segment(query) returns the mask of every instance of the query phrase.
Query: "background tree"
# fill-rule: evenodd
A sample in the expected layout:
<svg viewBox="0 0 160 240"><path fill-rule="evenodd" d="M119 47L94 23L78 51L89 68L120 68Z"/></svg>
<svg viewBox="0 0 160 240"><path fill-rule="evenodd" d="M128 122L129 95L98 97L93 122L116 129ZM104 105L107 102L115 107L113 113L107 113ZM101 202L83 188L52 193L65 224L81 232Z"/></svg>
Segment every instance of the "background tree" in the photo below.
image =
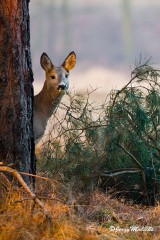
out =
<svg viewBox="0 0 160 240"><path fill-rule="evenodd" d="M1 161L7 164L13 163L16 169L22 171L29 173L35 173L34 144L32 124L32 107L33 89L32 85L33 79L30 50L30 42L29 7L29 0L8 0L4 1L0 1L0 161ZM27 182L29 180L27 176L26 178Z"/></svg>

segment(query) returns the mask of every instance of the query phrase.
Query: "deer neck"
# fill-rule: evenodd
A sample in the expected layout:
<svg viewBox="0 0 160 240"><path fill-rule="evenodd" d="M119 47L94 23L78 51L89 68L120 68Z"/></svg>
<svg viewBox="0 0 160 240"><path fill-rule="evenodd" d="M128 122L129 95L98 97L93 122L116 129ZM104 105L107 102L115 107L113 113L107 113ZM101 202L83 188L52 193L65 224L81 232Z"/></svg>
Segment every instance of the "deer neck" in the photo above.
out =
<svg viewBox="0 0 160 240"><path fill-rule="evenodd" d="M61 101L62 95L61 95L57 93L51 95L47 90L46 84L45 83L41 91L38 95L35 96L35 107L43 117L44 121L48 121L52 114L53 113L60 102Z"/></svg>

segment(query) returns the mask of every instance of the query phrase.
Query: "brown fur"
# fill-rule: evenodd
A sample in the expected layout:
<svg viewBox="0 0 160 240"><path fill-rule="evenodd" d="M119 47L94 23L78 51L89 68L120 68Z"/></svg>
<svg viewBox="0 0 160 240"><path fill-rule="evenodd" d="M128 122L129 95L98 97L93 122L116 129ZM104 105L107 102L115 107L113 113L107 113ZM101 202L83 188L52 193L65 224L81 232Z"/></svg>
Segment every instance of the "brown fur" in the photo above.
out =
<svg viewBox="0 0 160 240"><path fill-rule="evenodd" d="M33 124L35 141L37 142L43 135L46 128L47 123L52 114L53 113L60 102L62 97L67 90L68 90L69 84L68 79L69 71L75 66L76 60L76 56L74 52L71 52L67 57L61 66L55 66L49 58L46 53L43 53L40 60L42 68L45 70L46 78L44 85L42 89L39 94L34 97L34 115Z"/></svg>

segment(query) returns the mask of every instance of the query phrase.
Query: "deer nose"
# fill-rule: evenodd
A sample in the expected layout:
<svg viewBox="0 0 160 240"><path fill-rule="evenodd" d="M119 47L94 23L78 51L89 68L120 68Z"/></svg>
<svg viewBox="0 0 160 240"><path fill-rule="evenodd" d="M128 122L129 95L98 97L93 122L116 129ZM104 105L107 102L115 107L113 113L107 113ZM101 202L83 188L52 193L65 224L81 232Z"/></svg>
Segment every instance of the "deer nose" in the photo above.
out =
<svg viewBox="0 0 160 240"><path fill-rule="evenodd" d="M59 85L58 90L61 90L59 89L64 90L66 89L66 85Z"/></svg>

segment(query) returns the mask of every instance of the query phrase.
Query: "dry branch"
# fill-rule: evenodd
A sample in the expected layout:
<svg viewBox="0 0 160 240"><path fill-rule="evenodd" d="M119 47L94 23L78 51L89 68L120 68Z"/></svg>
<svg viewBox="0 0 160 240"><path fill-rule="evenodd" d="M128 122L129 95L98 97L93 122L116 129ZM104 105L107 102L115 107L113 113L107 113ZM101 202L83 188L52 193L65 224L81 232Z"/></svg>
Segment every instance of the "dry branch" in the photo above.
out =
<svg viewBox="0 0 160 240"><path fill-rule="evenodd" d="M141 170L125 170L125 168L122 172L122 170L118 172L110 173L105 173L105 172L100 175L102 177L111 177L123 174L134 173L141 173Z"/></svg>
<svg viewBox="0 0 160 240"><path fill-rule="evenodd" d="M18 181L21 185L25 191L25 192L29 193L28 194L35 203L39 206L46 217L47 220L50 224L51 222L51 216L41 201L37 198L36 193L35 195L24 181L19 172L16 170L6 166L0 166L0 171L7 172L11 173Z"/></svg>

